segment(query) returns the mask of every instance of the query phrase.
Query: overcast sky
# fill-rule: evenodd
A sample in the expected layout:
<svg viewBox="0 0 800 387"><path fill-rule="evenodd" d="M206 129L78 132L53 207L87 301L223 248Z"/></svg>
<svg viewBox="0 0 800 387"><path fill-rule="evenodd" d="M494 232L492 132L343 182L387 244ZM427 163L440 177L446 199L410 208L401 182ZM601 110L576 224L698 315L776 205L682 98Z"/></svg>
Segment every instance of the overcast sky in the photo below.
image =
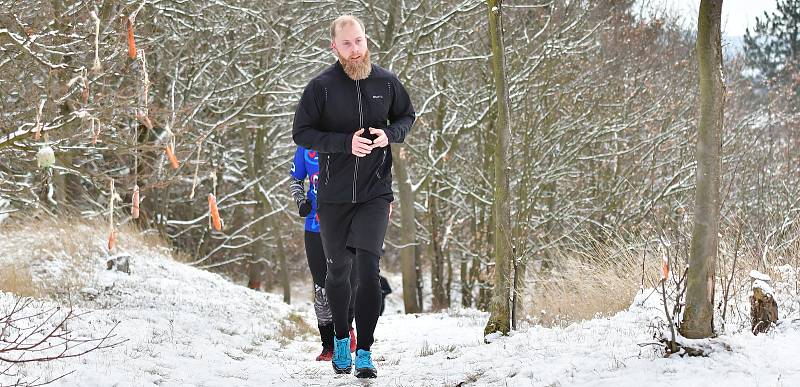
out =
<svg viewBox="0 0 800 387"><path fill-rule="evenodd" d="M763 15L764 11L773 12L776 10L776 0L723 0L722 15L722 20L723 34L730 36L737 36L744 35L745 30L748 26L752 28L755 24L755 17ZM684 17L689 22L693 25L696 23L699 8L700 0L642 0L642 2L650 1L655 6L661 6L666 5Z"/></svg>

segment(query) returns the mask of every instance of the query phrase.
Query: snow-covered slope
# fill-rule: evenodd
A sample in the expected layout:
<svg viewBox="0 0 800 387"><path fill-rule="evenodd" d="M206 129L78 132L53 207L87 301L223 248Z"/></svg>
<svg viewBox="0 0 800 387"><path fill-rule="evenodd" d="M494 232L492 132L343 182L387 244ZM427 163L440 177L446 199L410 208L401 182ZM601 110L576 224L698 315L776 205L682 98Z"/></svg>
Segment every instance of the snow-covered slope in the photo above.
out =
<svg viewBox="0 0 800 387"><path fill-rule="evenodd" d="M13 384L17 379L43 381L71 371L75 371L52 384L58 386L341 386L368 384L378 386L635 386L658 385L707 386L800 386L800 325L786 318L772 333L755 336L746 331L709 341L715 350L708 358L662 358L651 339L662 313L656 297L639 296L627 311L562 328L529 327L484 345L482 332L488 315L474 310L452 310L447 313L413 315L389 314L380 319L373 348L379 373L377 380L362 382L349 375L334 375L329 364L312 361L319 351L312 306L304 301L289 307L277 296L249 290L219 276L175 262L159 249L143 247L131 255L131 274L105 270L105 257L98 256L90 262L87 285L73 296L75 310L84 314L68 328L81 337L99 337L116 325L114 339L128 340L113 348L95 351L81 357L51 362L29 364L16 368L16 377L0 376L0 385ZM16 297L0 292L0 312L6 310ZM42 309L55 305L53 300L36 303Z"/></svg>

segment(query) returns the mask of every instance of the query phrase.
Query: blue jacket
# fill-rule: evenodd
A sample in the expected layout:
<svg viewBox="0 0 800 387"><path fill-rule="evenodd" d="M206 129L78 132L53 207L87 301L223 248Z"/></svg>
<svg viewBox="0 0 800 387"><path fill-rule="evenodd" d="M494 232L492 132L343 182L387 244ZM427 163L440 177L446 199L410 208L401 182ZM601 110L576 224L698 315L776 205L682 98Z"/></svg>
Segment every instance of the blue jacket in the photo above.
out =
<svg viewBox="0 0 800 387"><path fill-rule="evenodd" d="M310 182L307 197L311 202L312 206L312 210L306 218L305 225L305 231L320 232L319 221L317 215L317 200L316 202L318 184L319 170L318 153L315 151L298 147L295 153L291 169L291 176L296 179L303 180L307 177Z"/></svg>

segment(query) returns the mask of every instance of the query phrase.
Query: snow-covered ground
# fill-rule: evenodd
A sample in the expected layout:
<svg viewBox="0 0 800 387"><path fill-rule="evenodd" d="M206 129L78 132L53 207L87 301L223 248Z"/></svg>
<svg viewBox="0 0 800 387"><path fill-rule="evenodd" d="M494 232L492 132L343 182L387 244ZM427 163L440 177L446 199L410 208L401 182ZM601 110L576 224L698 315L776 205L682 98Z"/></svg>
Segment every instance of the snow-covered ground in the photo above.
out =
<svg viewBox="0 0 800 387"><path fill-rule="evenodd" d="M320 350L315 333L315 322L311 304L305 300L291 306L282 303L279 296L257 292L229 282L220 276L187 266L168 257L163 250L141 247L131 257L131 274L105 270L105 257L97 256L88 274L89 285L74 293L73 304L77 312L88 312L68 326L78 337L99 337L116 325L115 340L128 340L113 348L95 351L78 358L13 367L16 377L0 376L0 385L10 385L20 379L41 381L74 371L51 385L58 386L331 386L367 385L384 386L622 386L678 385L683 386L800 386L800 322L785 319L769 334L754 336L746 331L722 336L710 342L714 352L703 358L662 357L652 340L663 312L656 296L639 295L629 309L607 318L599 318L561 328L529 327L484 345L482 333L488 314L473 310L452 310L447 313L413 315L387 314L380 319L373 348L380 377L364 382L351 375L334 375L329 363L312 361ZM0 315L10 307L16 297L0 291ZM395 313L400 295L395 292L386 308ZM35 304L42 309L55 305L51 300ZM0 242L0 261L7 255Z"/></svg>

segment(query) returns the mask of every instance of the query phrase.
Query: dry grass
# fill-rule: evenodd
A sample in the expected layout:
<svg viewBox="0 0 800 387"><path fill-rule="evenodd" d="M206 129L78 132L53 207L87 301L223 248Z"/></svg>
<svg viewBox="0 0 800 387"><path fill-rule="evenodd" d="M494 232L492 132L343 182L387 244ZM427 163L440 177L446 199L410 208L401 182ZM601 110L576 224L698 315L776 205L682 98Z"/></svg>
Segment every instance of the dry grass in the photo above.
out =
<svg viewBox="0 0 800 387"><path fill-rule="evenodd" d="M645 288L653 287L659 282L661 259L665 254L672 259L672 275L680 275L684 272L688 258L688 246L690 238L686 236L680 243L667 247L656 242L632 244L619 239L603 244L590 240L580 241L579 246L592 246L589 253L566 250L557 251L552 256L553 267L537 272L529 271L529 286L526 290L521 318L546 326L562 326L577 321L610 315L628 308L642 285L643 275ZM800 267L800 228L787 233L790 241L794 235L794 242L770 247L765 254L763 247L754 245L744 237L737 241L736 230L730 228L721 236L717 264L716 303L718 318L714 320L722 323L722 306L726 305L725 318L725 330L745 328L749 326L749 297L752 293L750 271L757 270L770 276L779 306L779 317L800 315L800 278L797 274Z"/></svg>
<svg viewBox="0 0 800 387"><path fill-rule="evenodd" d="M18 267L19 264L4 262L0 264L0 290L12 293L22 297L40 297L42 296L40 288L34 284L29 271Z"/></svg>
<svg viewBox="0 0 800 387"><path fill-rule="evenodd" d="M280 321L280 325L278 331L278 335L275 339L285 345L286 344L293 340L303 338L317 334L316 329L306 322L301 315L292 312L287 315L286 319Z"/></svg>
<svg viewBox="0 0 800 387"><path fill-rule="evenodd" d="M44 219L29 218L5 220L0 230L0 290L24 296L59 298L70 294L86 286L95 271L99 268L105 269L105 262L109 254L107 250L108 236L108 224L101 221L88 221L77 219ZM117 245L111 255L125 251L140 251L150 249L163 249L164 244L157 236L145 235L132 226L123 226L118 230Z"/></svg>
<svg viewBox="0 0 800 387"><path fill-rule="evenodd" d="M660 270L660 259L643 251L626 248L621 242L602 245L590 242L594 246L590 254L564 250L554 253L553 261L555 266L531 275L532 279L530 287L527 291L523 317L545 326L562 326L573 322L612 314L629 307L635 294L641 289L644 262L645 287L653 286Z"/></svg>
<svg viewBox="0 0 800 387"><path fill-rule="evenodd" d="M418 357L425 357L430 356L438 352L445 352L450 353L455 352L458 348L458 346L454 344L438 345L430 345L427 341L423 341L422 346L417 354Z"/></svg>

